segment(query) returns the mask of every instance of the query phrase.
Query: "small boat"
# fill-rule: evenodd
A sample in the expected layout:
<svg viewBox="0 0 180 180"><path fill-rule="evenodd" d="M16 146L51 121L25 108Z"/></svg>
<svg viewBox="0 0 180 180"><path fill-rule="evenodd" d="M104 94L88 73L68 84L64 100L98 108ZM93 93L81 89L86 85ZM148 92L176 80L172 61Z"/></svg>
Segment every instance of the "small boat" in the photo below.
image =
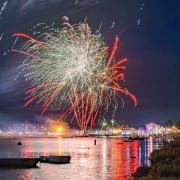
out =
<svg viewBox="0 0 180 180"><path fill-rule="evenodd" d="M127 139L127 140L122 141L124 142L133 142L133 140Z"/></svg>
<svg viewBox="0 0 180 180"><path fill-rule="evenodd" d="M37 164L40 160L40 158L0 158L0 168L33 168L38 167Z"/></svg>
<svg viewBox="0 0 180 180"><path fill-rule="evenodd" d="M137 137L132 138L132 140L143 140L148 138L142 137L137 136Z"/></svg>
<svg viewBox="0 0 180 180"><path fill-rule="evenodd" d="M46 163L57 164L63 164L70 163L71 157L72 156L61 156L52 155L48 156L40 156L41 160L40 158L40 162Z"/></svg>
<svg viewBox="0 0 180 180"><path fill-rule="evenodd" d="M22 143L20 141L16 144L18 145L22 145Z"/></svg>

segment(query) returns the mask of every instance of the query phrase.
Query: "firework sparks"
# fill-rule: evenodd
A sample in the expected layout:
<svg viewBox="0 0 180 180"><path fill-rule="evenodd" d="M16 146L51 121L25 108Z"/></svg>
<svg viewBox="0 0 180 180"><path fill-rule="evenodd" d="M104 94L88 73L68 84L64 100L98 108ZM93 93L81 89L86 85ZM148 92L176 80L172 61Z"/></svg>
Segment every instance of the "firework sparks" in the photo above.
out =
<svg viewBox="0 0 180 180"><path fill-rule="evenodd" d="M114 102L118 105L118 99L123 97L120 95L126 95L131 98L135 105L137 104L136 97L121 85L124 79L124 70L127 68L123 65L127 62L127 59L117 60L114 58L118 47L119 39L120 38L116 37L113 49L109 56L109 51L100 33L99 32L93 33L87 23L80 23L77 25L70 25L68 17L63 17L63 28L50 30L50 32L46 32L35 38L22 33L17 33L12 36L26 38L27 41L20 50L12 49L12 51L21 53L27 57L20 67L24 73L25 78L32 82L32 86L26 92L27 97L24 106L27 106L35 101L41 104L43 113L49 109L66 110L64 115L71 113L81 129L86 129L88 126L92 128L102 109L111 106Z"/></svg>

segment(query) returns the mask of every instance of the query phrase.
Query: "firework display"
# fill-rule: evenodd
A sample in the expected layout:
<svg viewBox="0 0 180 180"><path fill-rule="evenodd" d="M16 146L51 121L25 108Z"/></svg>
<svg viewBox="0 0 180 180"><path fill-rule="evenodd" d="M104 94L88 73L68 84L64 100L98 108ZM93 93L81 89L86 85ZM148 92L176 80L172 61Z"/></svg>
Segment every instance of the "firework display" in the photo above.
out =
<svg viewBox="0 0 180 180"><path fill-rule="evenodd" d="M118 37L115 38L115 42L112 51L107 47L102 36L99 32L93 33L86 22L75 25L71 25L67 17L62 17L63 23L62 28L58 29L57 28L47 27L46 32L40 33L34 37L21 33L17 33L12 36L16 37L20 37L26 40L25 44L19 49L12 49L12 51L21 53L21 54L27 56L20 68L24 73L24 77L32 82L32 86L27 89L26 94L25 107L34 102L41 104L42 110L43 113L49 110L64 111L65 113L61 116L73 115L73 119L76 119L78 125L81 129L92 128L101 111L104 109L108 109L112 104L118 104L124 95L130 96L135 106L137 103L136 97L125 88L122 86L124 79L124 72L126 68L124 64L128 61L126 58L119 60L114 58L118 47L119 39Z"/></svg>

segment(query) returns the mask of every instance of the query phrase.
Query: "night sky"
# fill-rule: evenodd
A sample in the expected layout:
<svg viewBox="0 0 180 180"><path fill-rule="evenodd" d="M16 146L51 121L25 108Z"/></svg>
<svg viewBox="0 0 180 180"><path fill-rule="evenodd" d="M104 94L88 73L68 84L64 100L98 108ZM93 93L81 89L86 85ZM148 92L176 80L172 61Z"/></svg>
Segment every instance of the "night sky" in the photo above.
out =
<svg viewBox="0 0 180 180"><path fill-rule="evenodd" d="M41 117L38 105L33 105L25 109L23 103L25 96L25 89L29 86L30 82L25 81L24 77L19 77L16 81L15 79L18 73L18 67L24 59L18 54L14 54L8 51L11 47L14 41L11 35L17 32L22 32L32 34L31 28L39 22L44 22L51 25L54 21L57 27L61 25L60 18L65 15L68 16L72 24L82 21L87 17L87 21L91 27L93 31L96 31L102 23L101 31L108 46L112 47L116 35L120 36L120 45L118 51L117 57L127 57L129 60L127 66L126 77L126 88L131 89L138 99L138 106L135 108L128 98L125 97L126 103L124 109L119 109L116 116L116 120L123 123L127 123L135 125L141 125L147 122L153 121L161 123L169 120L180 121L180 85L179 81L180 53L180 0L85 0L79 0L76 4L76 0L10 0L0 17L0 38L3 32L2 40L0 42L0 126L7 125L12 122L23 122L27 121L34 122L41 122L47 118L42 116ZM0 0L0 10L5 1ZM6 56L3 55L7 52Z"/></svg>

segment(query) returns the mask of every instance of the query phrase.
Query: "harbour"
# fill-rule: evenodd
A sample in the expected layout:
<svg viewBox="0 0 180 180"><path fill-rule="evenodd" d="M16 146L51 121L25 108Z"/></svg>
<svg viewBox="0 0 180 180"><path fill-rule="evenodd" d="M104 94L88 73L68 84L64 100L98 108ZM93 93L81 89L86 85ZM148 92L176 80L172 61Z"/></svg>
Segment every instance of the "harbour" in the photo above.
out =
<svg viewBox="0 0 180 180"><path fill-rule="evenodd" d="M96 138L96 145L94 145L94 137L80 137L78 138L21 138L22 146L17 146L17 139L11 138L6 139L1 138L0 143L1 149L0 156L5 158L19 157L23 158L38 157L44 155L50 155L55 154L60 156L65 155L71 155L71 162L67 164L56 164L40 163L39 168L25 169L0 169L0 179L5 180L11 180L19 178L25 180L29 179L33 180L38 179L50 180L59 177L59 179L70 179L75 180L79 177L86 180L93 179L93 180L98 179L106 180L107 179L125 179L129 179L139 166L149 166L149 159L150 154L153 150L161 148L163 146L163 142L162 138L152 138L146 139L142 141L124 142L124 138L108 138L106 137Z"/></svg>

